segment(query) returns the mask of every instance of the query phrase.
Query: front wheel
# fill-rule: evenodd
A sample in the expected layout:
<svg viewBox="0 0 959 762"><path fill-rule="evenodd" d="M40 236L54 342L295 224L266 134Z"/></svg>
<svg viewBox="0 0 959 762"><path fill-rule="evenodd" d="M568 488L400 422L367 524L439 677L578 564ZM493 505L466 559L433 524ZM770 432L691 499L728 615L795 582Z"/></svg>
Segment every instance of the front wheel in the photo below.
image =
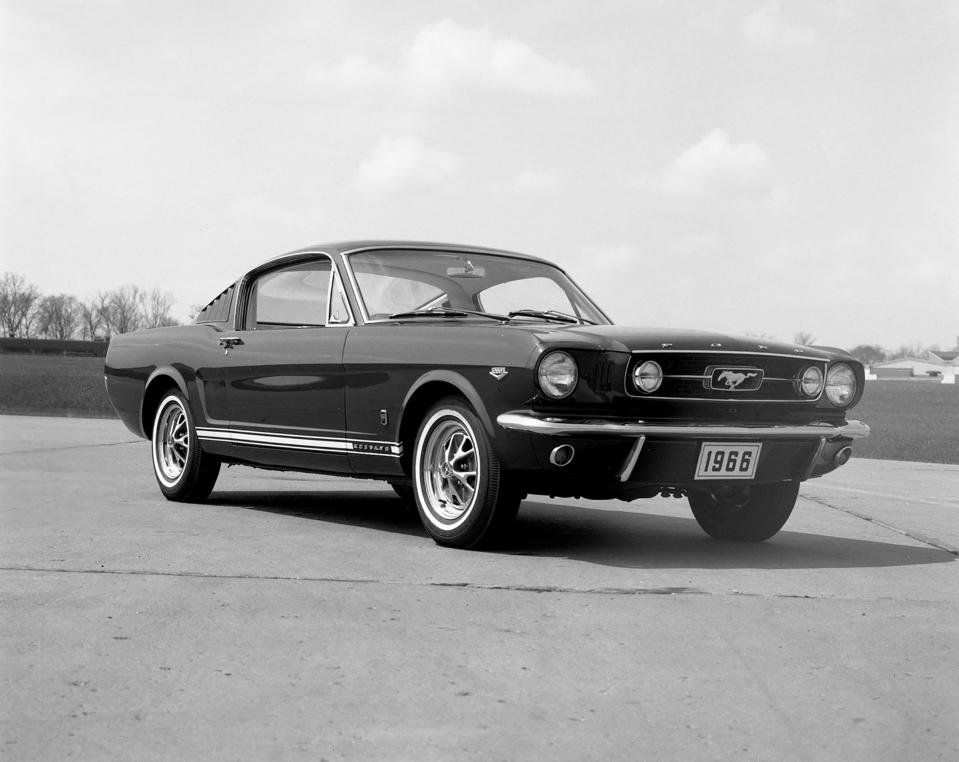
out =
<svg viewBox="0 0 959 762"><path fill-rule="evenodd" d="M417 435L413 462L415 495L418 512L425 529L438 544L462 548L476 547L494 540L513 520L520 502L520 494L511 488L479 419L471 408L459 398L447 398L439 402L427 413Z"/></svg>
<svg viewBox="0 0 959 762"><path fill-rule="evenodd" d="M152 431L152 456L155 475L161 491L166 498L173 501L190 502L201 502L207 498L212 490L219 473L220 461L217 457L203 452L200 448L189 407L180 391L171 391L162 400L157 410Z"/></svg>
<svg viewBox="0 0 959 762"><path fill-rule="evenodd" d="M725 540L758 542L768 539L777 533L789 518L798 497L799 482L783 482L779 483L743 486L721 486L709 491L689 491L688 500L695 518L703 530L712 537Z"/></svg>

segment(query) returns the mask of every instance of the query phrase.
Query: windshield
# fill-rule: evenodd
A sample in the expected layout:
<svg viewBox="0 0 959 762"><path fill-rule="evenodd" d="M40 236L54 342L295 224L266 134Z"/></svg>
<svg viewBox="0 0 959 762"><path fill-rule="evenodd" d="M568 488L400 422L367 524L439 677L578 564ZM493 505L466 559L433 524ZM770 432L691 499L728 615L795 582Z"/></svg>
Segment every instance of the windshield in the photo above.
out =
<svg viewBox="0 0 959 762"><path fill-rule="evenodd" d="M525 319L537 319L537 313L568 315L578 322L608 324L609 320L563 272L550 264L500 255L422 250L372 250L347 256L368 320L381 320L404 313L434 310L459 310L490 313L505 316L515 312ZM481 319L482 315L462 314L463 319Z"/></svg>

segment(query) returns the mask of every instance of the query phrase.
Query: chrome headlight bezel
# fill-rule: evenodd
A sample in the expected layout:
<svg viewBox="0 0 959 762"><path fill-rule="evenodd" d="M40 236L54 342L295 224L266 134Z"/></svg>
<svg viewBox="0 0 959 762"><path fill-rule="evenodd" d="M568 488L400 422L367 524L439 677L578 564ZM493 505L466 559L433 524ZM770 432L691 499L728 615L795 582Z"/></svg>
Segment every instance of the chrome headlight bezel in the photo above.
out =
<svg viewBox="0 0 959 762"><path fill-rule="evenodd" d="M799 391L805 396L810 399L817 399L821 394L825 385L825 376L821 367L817 365L810 365L803 370L798 380Z"/></svg>
<svg viewBox="0 0 959 762"><path fill-rule="evenodd" d="M645 394L652 394L660 388L663 380L663 373L662 368L658 362L651 360L647 360L639 363L634 367L632 374L632 381L635 388L639 391Z"/></svg>
<svg viewBox="0 0 959 762"><path fill-rule="evenodd" d="M825 396L831 404L837 407L848 407L855 400L858 389L858 383L854 369L847 363L841 362L830 366L826 374L825 389Z"/></svg>
<svg viewBox="0 0 959 762"><path fill-rule="evenodd" d="M563 399L571 395L577 386L579 377L577 364L575 360L568 352L561 350L552 350L542 356L538 364L536 376L539 388L548 398L556 400Z"/></svg>

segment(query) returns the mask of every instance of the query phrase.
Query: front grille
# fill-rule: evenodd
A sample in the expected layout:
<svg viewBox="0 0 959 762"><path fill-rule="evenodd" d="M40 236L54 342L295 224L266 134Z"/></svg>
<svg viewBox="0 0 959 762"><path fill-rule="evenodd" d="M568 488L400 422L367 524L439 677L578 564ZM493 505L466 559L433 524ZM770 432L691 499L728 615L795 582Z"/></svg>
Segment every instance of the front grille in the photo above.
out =
<svg viewBox="0 0 959 762"><path fill-rule="evenodd" d="M635 354L628 365L625 383L627 393L631 396L641 398L762 401L811 401L800 390L798 381L805 369L812 365L818 366L825 376L826 361L804 357L699 352L681 353L650 353ZM642 393L633 384L632 371L639 364L652 359L662 367L664 378L661 387L651 394ZM757 369L763 372L762 383L756 389L748 389L748 382L743 384L743 388L712 388L713 371L721 372L724 368L747 374Z"/></svg>

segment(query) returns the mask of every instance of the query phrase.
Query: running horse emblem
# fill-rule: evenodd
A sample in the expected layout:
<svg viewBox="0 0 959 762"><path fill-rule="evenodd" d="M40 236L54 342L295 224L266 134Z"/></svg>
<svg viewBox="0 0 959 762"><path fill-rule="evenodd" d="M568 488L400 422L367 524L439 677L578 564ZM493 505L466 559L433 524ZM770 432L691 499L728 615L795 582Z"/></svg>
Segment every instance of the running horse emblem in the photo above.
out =
<svg viewBox="0 0 959 762"><path fill-rule="evenodd" d="M726 389L733 390L749 379L759 375L755 372L748 372L748 373L726 370L719 374L717 381L726 383Z"/></svg>

